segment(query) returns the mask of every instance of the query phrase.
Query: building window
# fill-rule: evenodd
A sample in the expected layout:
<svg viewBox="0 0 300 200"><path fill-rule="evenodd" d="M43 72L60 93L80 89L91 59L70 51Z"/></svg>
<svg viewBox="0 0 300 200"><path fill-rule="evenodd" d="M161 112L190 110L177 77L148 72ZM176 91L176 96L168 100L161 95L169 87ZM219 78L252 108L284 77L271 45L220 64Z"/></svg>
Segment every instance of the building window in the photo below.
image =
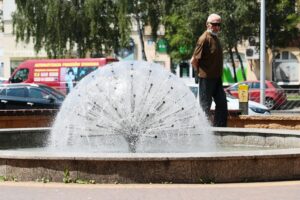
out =
<svg viewBox="0 0 300 200"><path fill-rule="evenodd" d="M289 58L289 52L285 51L283 51L282 54L282 60L288 60Z"/></svg>
<svg viewBox="0 0 300 200"><path fill-rule="evenodd" d="M276 55L276 56L273 63L273 68L272 73L273 71L273 78L272 76L273 81L278 82L280 86L281 85L299 84L299 63L295 55L292 53L288 51L283 51Z"/></svg>

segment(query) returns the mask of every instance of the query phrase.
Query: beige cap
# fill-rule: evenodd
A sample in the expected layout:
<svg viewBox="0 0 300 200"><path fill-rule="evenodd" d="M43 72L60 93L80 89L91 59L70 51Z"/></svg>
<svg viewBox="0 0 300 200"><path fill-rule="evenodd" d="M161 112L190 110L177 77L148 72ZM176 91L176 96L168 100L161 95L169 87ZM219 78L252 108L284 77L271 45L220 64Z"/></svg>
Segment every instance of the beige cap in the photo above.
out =
<svg viewBox="0 0 300 200"><path fill-rule="evenodd" d="M207 19L207 23L221 23L221 17L217 14L213 13L212 15L211 13Z"/></svg>

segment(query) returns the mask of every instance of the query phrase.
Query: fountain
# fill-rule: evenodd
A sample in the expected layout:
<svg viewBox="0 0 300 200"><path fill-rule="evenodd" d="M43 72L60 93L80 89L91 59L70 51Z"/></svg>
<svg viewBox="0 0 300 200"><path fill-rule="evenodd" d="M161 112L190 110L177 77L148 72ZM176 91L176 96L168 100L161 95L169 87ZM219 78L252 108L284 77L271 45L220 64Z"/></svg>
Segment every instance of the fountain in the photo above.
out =
<svg viewBox="0 0 300 200"><path fill-rule="evenodd" d="M137 62L119 62L113 63L90 74L82 80L72 92L67 97L57 117L53 127L52 136L52 141L55 145L56 149L61 147L65 150L71 148L73 152L78 150L77 146L81 146L80 150L87 148L89 152L161 152L185 152L189 151L196 152L211 151L214 146L212 134L209 130L209 125L207 120L198 103L189 88L177 77L157 64L139 61Z"/></svg>
<svg viewBox="0 0 300 200"><path fill-rule="evenodd" d="M64 180L94 180L98 183L196 183L283 180L300 179L300 134L295 131L288 131L257 129L214 128L210 127L198 103L189 89L175 76L165 70L157 64L144 62L119 62L110 64L92 73L83 79L67 97L56 119L52 129L48 128L40 129L12 129L0 130L0 143L6 144L1 146L0 157L0 175L12 180L14 176L22 181L29 181L44 179L60 182ZM42 148L27 148L31 146Z"/></svg>

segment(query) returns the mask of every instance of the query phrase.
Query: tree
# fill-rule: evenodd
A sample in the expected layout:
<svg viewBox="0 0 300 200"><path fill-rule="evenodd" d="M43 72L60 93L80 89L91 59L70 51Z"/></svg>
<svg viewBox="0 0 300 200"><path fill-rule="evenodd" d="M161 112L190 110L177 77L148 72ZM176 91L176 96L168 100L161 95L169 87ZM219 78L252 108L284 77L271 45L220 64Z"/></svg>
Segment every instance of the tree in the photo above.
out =
<svg viewBox="0 0 300 200"><path fill-rule="evenodd" d="M13 20L14 34L16 34L16 41L25 41L27 44L30 40L32 35L35 35L34 41L34 47L36 51L38 51L42 48L43 44L42 40L47 31L44 27L46 23L46 10L44 6L46 0L28 1L16 0L17 10L13 15Z"/></svg>
<svg viewBox="0 0 300 200"><path fill-rule="evenodd" d="M127 47L130 39L131 27L132 26L131 21L130 15L128 13L128 0L119 0L117 5L118 9L118 16L119 22L118 27L119 25L120 39L120 46L123 47Z"/></svg>
<svg viewBox="0 0 300 200"><path fill-rule="evenodd" d="M165 36L169 43L169 51L171 58L173 62L177 63L182 60L190 59L192 53L197 40L200 35L205 29L205 23L207 16L208 12L208 0L192 0L188 1L178 0L173 0L168 6L165 11L164 23L166 31L166 35Z"/></svg>
<svg viewBox="0 0 300 200"><path fill-rule="evenodd" d="M292 45L291 42L299 37L299 29L297 26L300 21L299 10L296 9L296 4L295 0L268 0L266 7L267 12L266 13L266 43L267 47L272 49L272 53L275 48L282 47L286 47Z"/></svg>
<svg viewBox="0 0 300 200"><path fill-rule="evenodd" d="M56 58L70 56L75 47L78 57L85 57L88 52L98 56L103 56L128 45L130 34L132 17L137 21L139 36L142 46L143 59L147 59L145 54L143 29L145 25L150 25L152 29L152 38L156 42L159 23L165 25L166 32L165 36L169 43L169 53L174 62L189 59L193 51L197 39L206 28L205 23L209 13L219 13L222 17L223 21L221 39L224 47L230 53L234 49L241 62L237 47L238 43L252 36L258 36L259 30L259 5L257 0L234 0L230 1L222 0L191 0L187 1L181 0L108 0L59 0L55 1L49 0L16 0L17 9L13 16L13 30L17 40L26 42L33 41L36 53L44 47L49 57ZM298 38L299 32L297 25L300 21L298 11L295 7L295 0L269 0L267 7L267 27L266 44L273 52L275 48L288 46L294 40Z"/></svg>
<svg viewBox="0 0 300 200"><path fill-rule="evenodd" d="M151 26L153 40L156 41L157 37L157 31L162 18L162 9L164 6L164 0L154 0L150 1L146 0L134 0L130 1L124 0L119 0L118 2L117 0L118 7L122 8L123 12L123 16L131 16L136 22L140 41L141 45L142 58L143 60L147 60L146 53L145 55L144 38L144 26L148 25ZM120 29L123 29L122 30L126 28L130 22L124 22L123 24L122 22ZM125 38L129 36L122 35L121 38ZM128 32L122 32L122 34L129 34L128 33ZM125 19L127 20L131 20L131 18L129 17Z"/></svg>
<svg viewBox="0 0 300 200"><path fill-rule="evenodd" d="M120 46L121 36L121 31L127 31L128 35L128 28L125 30L120 30L120 25L122 22L118 19L122 19L120 13L122 8L118 7L113 0L86 0L84 6L84 11L86 16L88 20L85 24L89 25L88 29L91 29L88 33L87 41L89 44L90 51L95 53L96 55L101 56L108 54L114 51L117 51Z"/></svg>
<svg viewBox="0 0 300 200"><path fill-rule="evenodd" d="M165 38L168 40L170 49L169 52L173 62L178 63L179 61L189 59L192 49L193 40L192 39L192 34L187 23L186 18L182 17L181 16L176 14L171 14L173 15L168 16L165 18L167 27L166 30L166 34Z"/></svg>
<svg viewBox="0 0 300 200"><path fill-rule="evenodd" d="M109 54L113 49L118 48L118 44L120 39L120 31L118 27L118 18L117 13L118 9L113 0L59 0L55 1L49 0L30 0L24 1L20 0L16 0L17 9L13 16L13 28L17 42L20 41L28 42L32 39L36 53L44 47L49 57L56 58L70 56L74 48L77 48L77 57L85 57L87 52L90 52L97 55L102 55Z"/></svg>
<svg viewBox="0 0 300 200"><path fill-rule="evenodd" d="M221 40L223 44L224 48L229 54L233 69L234 75L234 81L237 82L236 68L234 59L233 50L239 60L242 70L243 79L246 80L246 76L245 71L242 60L237 47L238 43L246 39L250 36L257 35L259 30L256 27L259 21L259 17L257 9L259 7L256 0L249 1L237 0L230 1L222 0L212 0L210 3L210 12L216 12L222 16L222 32L220 35Z"/></svg>

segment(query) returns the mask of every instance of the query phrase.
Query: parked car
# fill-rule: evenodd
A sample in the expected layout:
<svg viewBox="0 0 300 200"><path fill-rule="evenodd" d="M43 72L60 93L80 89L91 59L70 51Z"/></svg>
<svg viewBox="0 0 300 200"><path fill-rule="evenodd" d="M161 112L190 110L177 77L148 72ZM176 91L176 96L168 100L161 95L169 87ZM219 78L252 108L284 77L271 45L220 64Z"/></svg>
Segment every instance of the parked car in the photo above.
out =
<svg viewBox="0 0 300 200"><path fill-rule="evenodd" d="M0 84L0 109L58 109L61 105L65 97L65 95L58 91L52 88L45 85L37 84Z"/></svg>
<svg viewBox="0 0 300 200"><path fill-rule="evenodd" d="M265 106L259 103L249 100L248 105L248 115L270 115L270 110ZM239 110L239 99L229 94L226 94L228 110ZM189 86L189 87L198 100L199 99L198 92L198 86L194 85L196 86ZM211 106L211 110L214 110L215 108L215 103L213 102Z"/></svg>
<svg viewBox="0 0 300 200"><path fill-rule="evenodd" d="M270 111L265 105L249 100L248 103L248 115L261 115L259 114L266 115L270 115ZM227 94L226 94L228 110L239 110L239 99L231 95ZM211 108L211 110L213 110L215 109L215 105L213 101Z"/></svg>
<svg viewBox="0 0 300 200"><path fill-rule="evenodd" d="M283 105L287 102L287 96L284 90L274 82L272 81L265 81L265 105L270 109L278 108ZM236 97L238 97L238 86L242 84L248 85L249 87L249 100L255 101L256 102L260 102L260 81L243 81L245 82L240 82L235 84L225 89L226 92Z"/></svg>

